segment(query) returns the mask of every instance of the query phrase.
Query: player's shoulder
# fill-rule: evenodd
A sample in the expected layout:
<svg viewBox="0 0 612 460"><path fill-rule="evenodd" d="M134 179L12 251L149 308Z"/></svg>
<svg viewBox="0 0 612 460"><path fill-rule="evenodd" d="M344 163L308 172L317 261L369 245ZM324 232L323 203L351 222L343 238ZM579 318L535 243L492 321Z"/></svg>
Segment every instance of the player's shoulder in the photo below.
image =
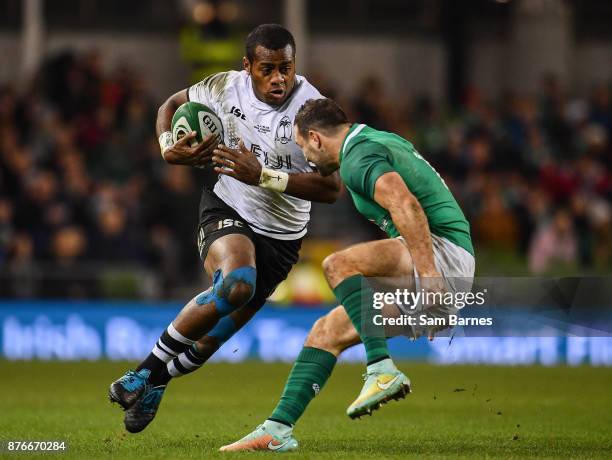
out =
<svg viewBox="0 0 612 460"><path fill-rule="evenodd" d="M352 187L361 187L363 178L367 176L367 173L373 166L382 163L392 163L392 156L390 151L387 146L377 141L369 139L365 136L355 136L351 143L347 146L342 155L340 163L340 175L343 181L348 185Z"/></svg>
<svg viewBox="0 0 612 460"><path fill-rule="evenodd" d="M385 132L379 131L366 125L358 125L352 133L349 133L344 146L344 158L350 158L354 159L369 154L387 154L389 150L387 143L385 141Z"/></svg>
<svg viewBox="0 0 612 460"><path fill-rule="evenodd" d="M194 84L191 88L192 90L197 92L204 91L211 95L218 96L228 89L230 87L239 83L241 76L241 72L230 70L211 74L207 76L197 83Z"/></svg>
<svg viewBox="0 0 612 460"><path fill-rule="evenodd" d="M347 145L345 151L359 151L369 156L383 156L390 160L396 154L400 152L416 152L414 145L407 139L393 132L378 130L363 124L364 128L355 134Z"/></svg>
<svg viewBox="0 0 612 460"><path fill-rule="evenodd" d="M233 70L218 72L210 75L206 77L195 85L201 85L210 87L223 88L235 84L240 77L240 72Z"/></svg>

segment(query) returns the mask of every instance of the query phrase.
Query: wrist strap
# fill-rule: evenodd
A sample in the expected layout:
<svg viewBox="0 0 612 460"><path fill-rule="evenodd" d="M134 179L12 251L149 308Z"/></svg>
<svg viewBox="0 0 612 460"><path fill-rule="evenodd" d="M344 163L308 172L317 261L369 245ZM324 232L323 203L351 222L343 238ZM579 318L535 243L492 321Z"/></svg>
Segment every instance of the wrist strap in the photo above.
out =
<svg viewBox="0 0 612 460"><path fill-rule="evenodd" d="M166 152L165 151L174 145L174 143L172 139L172 133L169 131L167 131L162 133L159 137L159 143L162 155Z"/></svg>
<svg viewBox="0 0 612 460"><path fill-rule="evenodd" d="M287 187L289 178L289 174L285 172L273 170L268 168L262 168L258 186L281 193L285 191Z"/></svg>

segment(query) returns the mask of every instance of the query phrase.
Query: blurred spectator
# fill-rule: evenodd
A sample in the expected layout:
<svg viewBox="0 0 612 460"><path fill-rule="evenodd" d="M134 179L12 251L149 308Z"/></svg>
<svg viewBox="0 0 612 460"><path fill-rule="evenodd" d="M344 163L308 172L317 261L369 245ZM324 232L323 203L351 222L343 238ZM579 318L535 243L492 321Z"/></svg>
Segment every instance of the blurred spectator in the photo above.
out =
<svg viewBox="0 0 612 460"><path fill-rule="evenodd" d="M555 213L551 221L545 225L535 233L529 251L529 265L530 269L533 273L540 274L550 270L554 265L557 270L560 267L570 267L575 263L577 250L577 242L573 227L572 221L568 212L564 209L559 209Z"/></svg>
<svg viewBox="0 0 612 460"><path fill-rule="evenodd" d="M44 277L40 294L46 298L87 298L95 295L95 280L91 273L83 270L84 265L82 263L86 260L88 243L84 231L76 226L70 226L58 230L52 237L51 246L51 252L49 256L50 267L52 267L51 273Z"/></svg>
<svg viewBox="0 0 612 460"><path fill-rule="evenodd" d="M573 224L576 237L577 259L581 267L588 267L592 265L594 256L593 252L594 240L593 230L590 219L588 215L588 206L586 197L583 193L572 196L571 205L571 209L573 216Z"/></svg>
<svg viewBox="0 0 612 460"><path fill-rule="evenodd" d="M106 205L98 212L97 219L97 226L95 234L95 246L92 250L91 254L94 259L104 262L119 262L123 260L137 261L141 258L141 253L137 236L130 233L125 210L115 205Z"/></svg>
<svg viewBox="0 0 612 460"><path fill-rule="evenodd" d="M14 236L13 223L13 208L11 203L6 199L0 198L0 264L6 263L10 246Z"/></svg>
<svg viewBox="0 0 612 460"><path fill-rule="evenodd" d="M59 230L54 234L52 239L50 259L59 266L67 266L73 264L85 256L87 245L87 241L84 232L79 227L67 227Z"/></svg>
<svg viewBox="0 0 612 460"><path fill-rule="evenodd" d="M518 230L517 218L505 204L497 187L492 185L486 189L481 210L472 222L473 233L475 238L486 245L497 248L507 248L511 249L516 246Z"/></svg>
<svg viewBox="0 0 612 460"><path fill-rule="evenodd" d="M377 129L384 130L390 129L386 118L390 112L386 110L386 101L382 83L376 77L368 77L361 82L361 88L353 103L356 117L359 122L367 124Z"/></svg>

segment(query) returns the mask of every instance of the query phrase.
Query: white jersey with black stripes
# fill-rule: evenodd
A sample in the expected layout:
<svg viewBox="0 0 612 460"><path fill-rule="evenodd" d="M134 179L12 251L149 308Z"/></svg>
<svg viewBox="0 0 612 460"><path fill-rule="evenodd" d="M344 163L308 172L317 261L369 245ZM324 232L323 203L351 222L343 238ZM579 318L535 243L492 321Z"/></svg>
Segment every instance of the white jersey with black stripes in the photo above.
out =
<svg viewBox="0 0 612 460"><path fill-rule="evenodd" d="M304 77L296 75L296 83L292 93L282 106L271 106L259 100L254 93L251 78L246 71L230 71L211 75L188 89L188 100L205 104L215 111L222 121L224 129L224 144L231 148L237 148L240 139L253 152L264 167L292 174L312 171L302 151L295 142L293 124L296 113L305 101L324 97ZM309 201L255 186L247 185L229 176L221 175L214 189L215 194L238 213L256 233L280 240L292 240L300 238L306 234L311 205Z"/></svg>

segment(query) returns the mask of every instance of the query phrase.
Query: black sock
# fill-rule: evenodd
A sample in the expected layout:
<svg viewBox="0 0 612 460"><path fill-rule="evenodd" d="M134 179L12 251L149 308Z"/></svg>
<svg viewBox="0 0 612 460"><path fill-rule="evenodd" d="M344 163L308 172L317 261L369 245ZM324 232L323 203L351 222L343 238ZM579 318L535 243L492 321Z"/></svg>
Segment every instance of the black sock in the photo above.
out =
<svg viewBox="0 0 612 460"><path fill-rule="evenodd" d="M150 372L149 380L151 380L151 377L155 375L161 371L166 368L166 363L159 359L154 353L150 353L141 363L137 368L136 371L139 371L143 369L148 369Z"/></svg>
<svg viewBox="0 0 612 460"><path fill-rule="evenodd" d="M171 380L172 376L168 372L166 363L162 363L162 368L158 369L155 373L152 372L148 380L149 383L154 386L165 385Z"/></svg>
<svg viewBox="0 0 612 460"><path fill-rule="evenodd" d="M148 379L149 383L155 386L167 384L172 377L167 370L167 363L170 362L193 345L194 341L185 337L176 330L172 324L170 324L155 345L152 351L138 367L136 370L149 369L150 375Z"/></svg>
<svg viewBox="0 0 612 460"><path fill-rule="evenodd" d="M170 377L179 377L195 371L201 367L206 362L209 357L209 354L203 354L196 349L194 345L186 350L167 364L167 372Z"/></svg>

